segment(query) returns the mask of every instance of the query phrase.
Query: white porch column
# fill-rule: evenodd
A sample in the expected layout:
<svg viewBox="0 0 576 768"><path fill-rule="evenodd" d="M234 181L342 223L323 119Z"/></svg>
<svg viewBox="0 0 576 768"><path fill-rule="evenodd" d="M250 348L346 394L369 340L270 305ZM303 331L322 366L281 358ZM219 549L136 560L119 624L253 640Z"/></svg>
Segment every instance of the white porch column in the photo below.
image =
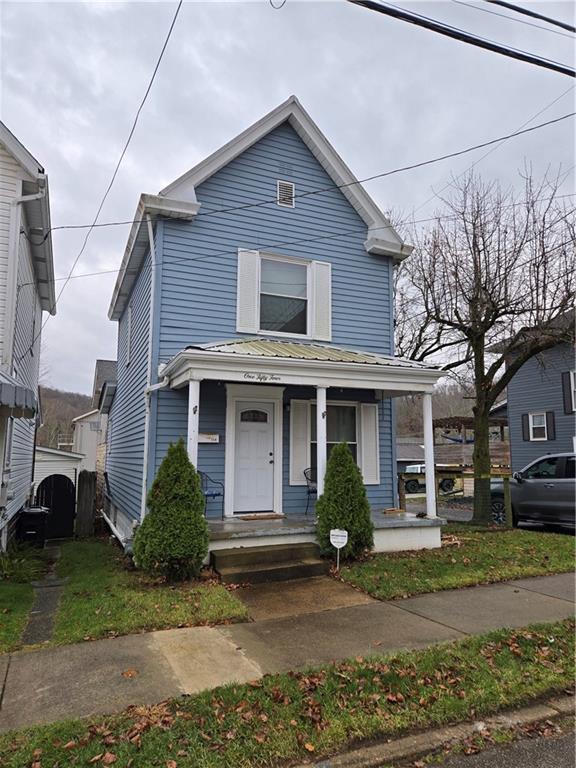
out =
<svg viewBox="0 0 576 768"><path fill-rule="evenodd" d="M436 517L436 491L434 449L432 402L431 394L423 394L423 420L424 442L425 466L426 500L426 512L428 517Z"/></svg>
<svg viewBox="0 0 576 768"><path fill-rule="evenodd" d="M324 480L326 468L327 444L326 409L326 398L327 392L326 387L316 387L317 394L316 401L316 414L317 422L316 427L317 449L317 496L320 497L324 489Z"/></svg>
<svg viewBox="0 0 576 768"><path fill-rule="evenodd" d="M197 468L198 453L199 419L200 381L196 380L190 380L189 384L188 401L188 415L187 438L187 451L190 462Z"/></svg>

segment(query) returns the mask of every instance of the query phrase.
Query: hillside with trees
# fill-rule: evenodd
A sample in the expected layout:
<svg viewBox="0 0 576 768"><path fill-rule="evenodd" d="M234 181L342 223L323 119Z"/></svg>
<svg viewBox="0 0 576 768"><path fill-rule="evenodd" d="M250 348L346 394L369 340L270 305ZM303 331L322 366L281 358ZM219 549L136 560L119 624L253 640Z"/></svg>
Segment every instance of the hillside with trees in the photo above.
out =
<svg viewBox="0 0 576 768"><path fill-rule="evenodd" d="M64 391L41 385L40 390L42 417L42 426L38 429L37 441L38 445L57 449L59 443L71 442L72 434L72 419L92 409L92 398L88 395Z"/></svg>

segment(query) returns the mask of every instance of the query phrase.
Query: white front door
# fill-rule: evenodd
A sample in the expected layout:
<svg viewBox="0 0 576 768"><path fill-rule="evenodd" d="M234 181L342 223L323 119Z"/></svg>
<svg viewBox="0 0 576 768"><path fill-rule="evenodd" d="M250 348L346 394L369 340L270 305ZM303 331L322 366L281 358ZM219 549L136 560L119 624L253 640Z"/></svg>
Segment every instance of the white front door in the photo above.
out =
<svg viewBox="0 0 576 768"><path fill-rule="evenodd" d="M235 451L234 513L272 511L274 506L274 407L272 403L236 402Z"/></svg>

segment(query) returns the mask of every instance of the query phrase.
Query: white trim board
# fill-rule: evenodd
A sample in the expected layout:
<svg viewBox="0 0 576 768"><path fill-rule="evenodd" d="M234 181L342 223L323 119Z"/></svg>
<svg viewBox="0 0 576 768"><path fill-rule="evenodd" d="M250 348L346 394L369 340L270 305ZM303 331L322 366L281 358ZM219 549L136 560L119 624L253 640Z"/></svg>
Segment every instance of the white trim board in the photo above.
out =
<svg viewBox="0 0 576 768"><path fill-rule="evenodd" d="M274 408L274 500L273 512L282 513L283 498L282 493L282 470L283 466L282 443L282 437L283 397L284 387L273 387L267 386L226 384L226 421L225 444L225 476L224 517L234 517L234 496L236 448L235 443L236 417L237 402L251 402L272 404Z"/></svg>

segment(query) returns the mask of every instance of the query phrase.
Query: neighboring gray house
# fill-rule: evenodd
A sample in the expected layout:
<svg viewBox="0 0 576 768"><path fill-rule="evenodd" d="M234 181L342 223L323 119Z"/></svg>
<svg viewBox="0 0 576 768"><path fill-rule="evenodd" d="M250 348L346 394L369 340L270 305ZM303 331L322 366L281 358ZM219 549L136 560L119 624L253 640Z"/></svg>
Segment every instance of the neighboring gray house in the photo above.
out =
<svg viewBox="0 0 576 768"><path fill-rule="evenodd" d="M532 461L546 454L575 451L575 408L576 404L575 383L575 362L574 345L563 343L541 353L524 364L508 385L506 409L508 414L512 471L518 471ZM503 403L493 408L493 413L502 412Z"/></svg>
<svg viewBox="0 0 576 768"><path fill-rule="evenodd" d="M44 311L54 314L55 305L48 179L41 165L4 125L0 122L0 547L4 548L16 516L31 495L35 436L38 410L38 386L42 315Z"/></svg>

